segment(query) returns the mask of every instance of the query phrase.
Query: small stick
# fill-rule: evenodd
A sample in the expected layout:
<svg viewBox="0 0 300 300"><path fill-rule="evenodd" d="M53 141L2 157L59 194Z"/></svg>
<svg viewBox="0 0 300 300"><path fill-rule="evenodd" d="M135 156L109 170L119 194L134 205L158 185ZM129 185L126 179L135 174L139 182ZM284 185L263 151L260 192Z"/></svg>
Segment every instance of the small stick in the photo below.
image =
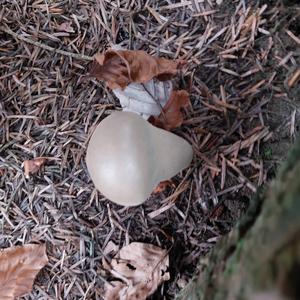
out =
<svg viewBox="0 0 300 300"><path fill-rule="evenodd" d="M297 71L293 73L288 79L287 84L289 88L293 87L296 82L297 82L300 77L300 68L296 70Z"/></svg>
<svg viewBox="0 0 300 300"><path fill-rule="evenodd" d="M21 40L28 43L43 49L46 50L60 54L66 56L74 58L79 60L92 61L94 60L94 58L90 56L86 56L86 55L69 52L62 50L53 48L53 47L46 45L36 41L34 41L28 38L16 33L10 29L3 26L0 26L0 31L3 31L8 34L19 40Z"/></svg>

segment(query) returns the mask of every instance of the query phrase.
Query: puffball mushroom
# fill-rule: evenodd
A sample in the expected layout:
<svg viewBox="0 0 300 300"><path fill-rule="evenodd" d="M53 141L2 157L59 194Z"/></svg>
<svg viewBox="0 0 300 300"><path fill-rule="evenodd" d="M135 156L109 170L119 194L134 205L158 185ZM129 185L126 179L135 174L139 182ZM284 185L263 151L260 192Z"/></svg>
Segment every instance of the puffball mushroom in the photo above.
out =
<svg viewBox="0 0 300 300"><path fill-rule="evenodd" d="M184 139L172 133L156 127L150 124L139 115L131 112L114 112L103 120L97 127L92 135L87 148L87 153L86 157L87 167L95 187L108 199L118 204L125 206L133 206L141 204L148 198L153 190L161 181L168 180L189 165L193 156L193 151L191 145Z"/></svg>

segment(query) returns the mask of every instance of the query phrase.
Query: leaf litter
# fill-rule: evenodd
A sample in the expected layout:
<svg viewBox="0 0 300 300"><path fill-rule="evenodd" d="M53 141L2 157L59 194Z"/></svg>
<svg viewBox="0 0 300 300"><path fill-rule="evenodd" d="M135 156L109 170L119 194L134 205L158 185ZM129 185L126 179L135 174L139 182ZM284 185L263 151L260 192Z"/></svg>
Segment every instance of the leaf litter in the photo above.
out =
<svg viewBox="0 0 300 300"><path fill-rule="evenodd" d="M167 102L172 90L172 82L168 80L169 81L158 81L157 79L153 79L143 84L135 83L129 84L124 90L120 89L114 89L112 90L119 100L122 107L123 111L129 111L137 113L144 117L147 120L151 115L156 116L160 115L163 108Z"/></svg>
<svg viewBox="0 0 300 300"><path fill-rule="evenodd" d="M99 53L95 55L95 59L90 68L90 75L102 80L111 88L113 92L119 100L123 110L138 113L146 119L152 116L156 116L160 115L171 94L172 88L172 83L171 78L178 74L179 67L183 65L183 61L174 61L148 55L143 51L129 51L125 50L119 45L114 45L111 49L103 53Z"/></svg>
<svg viewBox="0 0 300 300"><path fill-rule="evenodd" d="M42 157L38 157L31 160L25 160L24 163L24 174L26 178L29 178L30 174L33 174L39 171L42 166L46 163L47 159L48 158Z"/></svg>
<svg viewBox="0 0 300 300"><path fill-rule="evenodd" d="M0 78L0 168L4 171L0 179L1 212L4 217L2 247L17 244L22 240L41 238L52 244L47 251L56 264L44 272L46 279L56 274L53 280L39 280L28 297L36 299L44 297L51 299L74 299L85 296L89 299L102 298L102 277L94 272L97 259L104 257L103 250L110 240L117 245L140 239L169 249L171 237L174 241L172 266L176 265L175 276L153 295L152 299L173 299L178 293L181 279L188 281L195 273L199 255L206 255L220 236L229 230L237 218L230 203L240 203L265 181L274 163L263 159L265 142L276 140L276 148L282 136L293 127L297 128L298 109L286 114L284 110L274 108L274 103L297 103L299 73L292 73L299 64L299 58L295 53L299 41L298 34L286 20L282 23L286 10L285 6L269 5L261 17L244 22L250 14L257 11L258 3L241 1L225 3L217 7L214 1L169 3L163 7L159 1L148 1L149 11L140 10L143 3L137 0L128 7L128 1L115 1L79 2L74 12L66 2L60 6L36 2L23 8L16 2L8 2L1 12L0 37L1 41ZM99 120L113 109L119 109L119 104L110 91L94 80L79 85L80 78L86 75L85 64L92 60L96 49L104 49L110 42L121 43L128 49L145 49L149 54L187 60L194 74L191 95L192 109L186 111L184 123L176 132L190 141L195 149L194 166L174 178L177 188L155 196L141 208L124 210L107 202L94 188L86 174L84 159L86 140ZM24 181L20 166L27 157L29 151L38 156L58 157L62 162L45 169L42 175L38 172L33 180ZM69 34L53 31L61 20L76 24L76 33ZM213 214L220 222L206 222L217 207L226 212ZM290 84L284 89L282 75L287 73ZM203 81L208 88L208 96L200 91ZM269 34L278 27L278 35ZM156 215L155 222L150 218Z"/></svg>
<svg viewBox="0 0 300 300"><path fill-rule="evenodd" d="M149 118L149 122L156 126L167 130L171 130L181 126L184 120L184 117L182 109L190 106L189 93L185 90L173 90L168 100L161 113L158 117L152 116Z"/></svg>
<svg viewBox="0 0 300 300"><path fill-rule="evenodd" d="M38 245L32 244L28 244L23 246L18 246L0 250L0 300L13 300L18 297L30 292L32 288L35 277L44 266L49 262L46 253L46 244Z"/></svg>
<svg viewBox="0 0 300 300"><path fill-rule="evenodd" d="M157 288L162 282L170 279L169 268L169 256L167 250L164 250L159 247L149 244L134 242L121 249L108 265L107 262L104 267L110 272L115 279L110 282L105 284L105 293L104 300L143 300L155 292Z"/></svg>
<svg viewBox="0 0 300 300"><path fill-rule="evenodd" d="M99 80L104 80L109 88L113 89L118 88L123 89L131 83L145 83L155 78L161 81L168 80L177 75L179 71L186 63L182 60L171 60L164 58L151 56L144 51L138 50L139 51L119 50L110 49L103 53L96 54L94 62L91 65L90 72L90 76L96 77Z"/></svg>
<svg viewBox="0 0 300 300"><path fill-rule="evenodd" d="M63 31L69 33L74 33L75 31L73 27L72 26L72 22L64 22L56 26L56 29L59 31Z"/></svg>
<svg viewBox="0 0 300 300"><path fill-rule="evenodd" d="M130 111L135 112L141 115L145 118L149 118L149 122L156 126L167 130L171 130L181 126L183 122L182 108L186 108L190 104L189 97L189 93L185 90L172 90L172 83L171 79L178 75L180 69L186 63L181 60L170 60L149 55L143 51L129 51L121 49L117 44L117 49L111 49L103 53L95 54L95 61L91 64L90 75L104 81L112 90L119 100L124 111Z"/></svg>

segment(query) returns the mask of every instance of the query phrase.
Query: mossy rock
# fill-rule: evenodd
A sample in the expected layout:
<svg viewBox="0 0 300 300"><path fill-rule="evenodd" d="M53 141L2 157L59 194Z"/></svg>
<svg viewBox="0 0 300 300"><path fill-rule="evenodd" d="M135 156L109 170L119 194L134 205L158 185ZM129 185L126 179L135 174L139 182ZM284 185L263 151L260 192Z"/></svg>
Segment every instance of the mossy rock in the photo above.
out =
<svg viewBox="0 0 300 300"><path fill-rule="evenodd" d="M199 274L188 285L177 298L187 300L264 300L268 299L281 300L287 299L294 300L300 299L300 178L300 139L278 173L276 179L265 190L261 190L252 201L250 209L233 231L221 239L209 256L200 259L198 268Z"/></svg>

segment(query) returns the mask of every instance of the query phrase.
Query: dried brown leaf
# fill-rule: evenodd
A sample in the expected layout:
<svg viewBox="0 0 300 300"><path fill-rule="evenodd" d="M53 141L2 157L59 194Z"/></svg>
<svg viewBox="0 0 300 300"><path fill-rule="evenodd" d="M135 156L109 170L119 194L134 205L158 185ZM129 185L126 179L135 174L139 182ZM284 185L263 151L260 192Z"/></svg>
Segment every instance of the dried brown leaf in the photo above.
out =
<svg viewBox="0 0 300 300"><path fill-rule="evenodd" d="M167 251L155 246L148 244L134 242L129 245L122 248L118 254L111 260L111 273L118 280L105 285L105 300L141 300L145 299L155 291L160 284L170 278L168 270L169 262Z"/></svg>
<svg viewBox="0 0 300 300"><path fill-rule="evenodd" d="M153 194L157 194L162 192L166 190L167 188L171 187L175 187L175 184L170 180L165 180L167 181L163 181L159 183L153 192Z"/></svg>
<svg viewBox="0 0 300 300"><path fill-rule="evenodd" d="M260 18L258 11L255 11L254 13L249 16L248 16L243 25L241 31L240 36L243 37L249 32L252 30L252 27L255 21L255 24L259 24Z"/></svg>
<svg viewBox="0 0 300 300"><path fill-rule="evenodd" d="M117 300L126 299L124 295L124 293L126 293L127 286L126 284L119 281L113 281L108 284L107 283L105 287L106 289L105 300Z"/></svg>
<svg viewBox="0 0 300 300"><path fill-rule="evenodd" d="M145 83L154 78L162 81L171 79L173 76L177 75L178 71L185 63L184 61L180 60L173 61L164 58L154 57L143 51L138 51L116 50L111 49L102 54L97 54L94 61L91 65L90 71L90 75L100 80L104 80L111 89L119 88L123 89L130 83Z"/></svg>
<svg viewBox="0 0 300 300"><path fill-rule="evenodd" d="M162 113L157 117L152 116L149 118L149 122L156 126L167 130L171 130L178 127L182 125L184 119L183 117L182 108L188 107L190 103L189 98L189 93L185 90L173 90L164 108Z"/></svg>
<svg viewBox="0 0 300 300"><path fill-rule="evenodd" d="M41 245L28 244L28 245L13 247L6 249L0 251L0 300L13 300L17 297L21 296L31 291L35 277L41 269L47 264L48 260L46 253L46 248L45 244Z"/></svg>
<svg viewBox="0 0 300 300"><path fill-rule="evenodd" d="M31 160L25 160L24 163L24 173L26 178L29 178L29 174L36 173L46 161L47 159L44 157L38 157Z"/></svg>

